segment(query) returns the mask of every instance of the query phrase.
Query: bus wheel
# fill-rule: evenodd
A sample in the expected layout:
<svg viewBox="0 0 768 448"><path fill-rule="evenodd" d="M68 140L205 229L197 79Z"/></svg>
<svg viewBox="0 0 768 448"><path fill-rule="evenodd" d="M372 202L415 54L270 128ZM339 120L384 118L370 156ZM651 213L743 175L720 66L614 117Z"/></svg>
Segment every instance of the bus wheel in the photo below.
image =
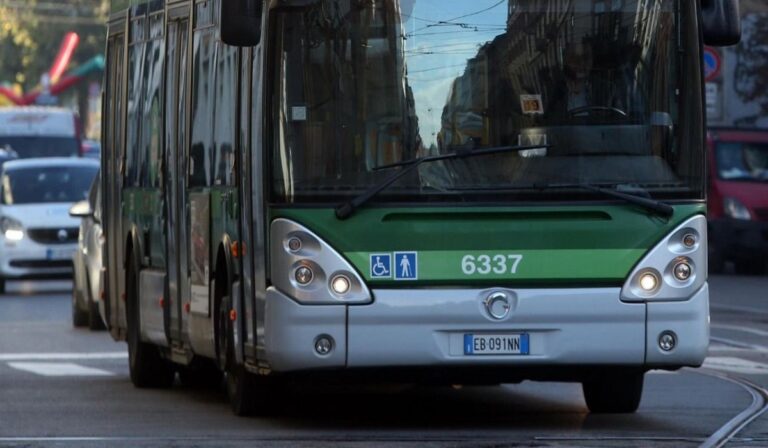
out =
<svg viewBox="0 0 768 448"><path fill-rule="evenodd" d="M137 388L165 388L171 386L175 378L175 371L171 363L161 357L157 347L140 340L140 317L138 303L138 270L132 257L129 261L126 283L127 338L129 357L129 369L131 381Z"/></svg>
<svg viewBox="0 0 768 448"><path fill-rule="evenodd" d="M225 371L227 393L232 411L235 415L242 416L252 415L255 411L255 380L253 375L237 362L235 355L234 330L233 322L230 317L231 301L231 294L218 298L217 333L218 352Z"/></svg>
<svg viewBox="0 0 768 448"><path fill-rule="evenodd" d="M644 373L617 373L611 375L589 380L582 383L584 398L591 413L633 413L638 409L643 391Z"/></svg>

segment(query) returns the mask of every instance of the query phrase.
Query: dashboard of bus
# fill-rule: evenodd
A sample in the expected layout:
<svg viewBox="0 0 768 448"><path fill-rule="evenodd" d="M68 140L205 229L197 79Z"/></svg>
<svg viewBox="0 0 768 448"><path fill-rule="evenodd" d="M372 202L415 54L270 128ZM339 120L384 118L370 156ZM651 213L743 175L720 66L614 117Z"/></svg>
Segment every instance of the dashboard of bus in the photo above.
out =
<svg viewBox="0 0 768 448"><path fill-rule="evenodd" d="M360 3L319 0L270 10L267 45L269 106L270 200L277 203L333 202L356 196L384 181L394 169L378 169L386 165L457 151L469 152L500 147L518 148L507 152L426 163L376 196L378 202L453 202L529 200L590 200L596 193L578 186L591 185L637 191L655 199L696 200L704 198L703 108L697 2L632 0L598 2L583 0L552 2L535 0L497 1L388 0Z"/></svg>

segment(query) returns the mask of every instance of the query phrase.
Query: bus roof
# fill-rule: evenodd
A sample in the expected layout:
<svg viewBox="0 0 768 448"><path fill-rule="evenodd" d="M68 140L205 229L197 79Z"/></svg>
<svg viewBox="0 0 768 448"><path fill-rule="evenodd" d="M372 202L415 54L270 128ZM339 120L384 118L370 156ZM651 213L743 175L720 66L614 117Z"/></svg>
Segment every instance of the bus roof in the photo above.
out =
<svg viewBox="0 0 768 448"><path fill-rule="evenodd" d="M161 9L161 7L165 5L165 0L110 0L110 14L114 14L128 9L137 6L149 4L153 4L153 7L149 9Z"/></svg>

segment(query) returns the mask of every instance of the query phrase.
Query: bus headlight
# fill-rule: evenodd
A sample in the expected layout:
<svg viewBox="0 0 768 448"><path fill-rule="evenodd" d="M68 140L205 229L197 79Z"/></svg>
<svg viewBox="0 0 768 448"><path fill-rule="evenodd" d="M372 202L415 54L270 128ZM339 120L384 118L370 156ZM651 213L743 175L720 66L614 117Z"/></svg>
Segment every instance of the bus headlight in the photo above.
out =
<svg viewBox="0 0 768 448"><path fill-rule="evenodd" d="M639 284L643 291L648 293L652 293L659 285L659 281L658 277L655 273L651 272L646 272L641 275L639 280Z"/></svg>
<svg viewBox="0 0 768 448"><path fill-rule="evenodd" d="M350 281L346 276L342 275L337 275L332 278L331 283L331 288L336 294L343 295L349 292L351 285Z"/></svg>
<svg viewBox="0 0 768 448"><path fill-rule="evenodd" d="M307 228L293 221L285 219L277 219L271 223L270 278L273 286L302 304L322 305L335 304L363 304L372 302L372 296L363 279L349 262L331 246Z"/></svg>
<svg viewBox="0 0 768 448"><path fill-rule="evenodd" d="M693 272L693 269L689 263L685 261L682 261L675 264L672 271L675 278L681 282L686 282L691 276Z"/></svg>
<svg viewBox="0 0 768 448"><path fill-rule="evenodd" d="M698 215L681 224L648 252L631 273L621 292L622 300L631 302L652 301L680 301L688 299L706 283L707 249L707 227L706 218L702 215Z"/></svg>
<svg viewBox="0 0 768 448"><path fill-rule="evenodd" d="M304 266L300 266L295 272L294 276L297 283L304 286L308 285L312 280L314 276L313 272L310 267Z"/></svg>

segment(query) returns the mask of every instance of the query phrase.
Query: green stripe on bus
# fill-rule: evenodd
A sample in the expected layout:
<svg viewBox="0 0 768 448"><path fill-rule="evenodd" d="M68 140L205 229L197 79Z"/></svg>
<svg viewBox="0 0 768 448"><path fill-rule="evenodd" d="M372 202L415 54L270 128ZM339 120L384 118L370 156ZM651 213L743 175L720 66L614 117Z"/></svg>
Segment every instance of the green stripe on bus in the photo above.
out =
<svg viewBox="0 0 768 448"><path fill-rule="evenodd" d="M284 218L294 220L314 232L347 258L363 277L370 280L370 254L412 251L418 253L418 281L428 283L474 283L486 281L535 282L547 281L551 283L574 281L616 284L622 281L645 253L682 222L697 214L704 214L706 209L704 204L676 205L674 216L668 221L628 205L586 206L491 207L440 208L362 208L352 218L343 221L336 218L333 209L297 208L273 209L271 219ZM466 275L462 269L462 258L467 256L523 255L517 273L496 274L492 271L484 275ZM376 279L372 283L385 283L393 281Z"/></svg>

